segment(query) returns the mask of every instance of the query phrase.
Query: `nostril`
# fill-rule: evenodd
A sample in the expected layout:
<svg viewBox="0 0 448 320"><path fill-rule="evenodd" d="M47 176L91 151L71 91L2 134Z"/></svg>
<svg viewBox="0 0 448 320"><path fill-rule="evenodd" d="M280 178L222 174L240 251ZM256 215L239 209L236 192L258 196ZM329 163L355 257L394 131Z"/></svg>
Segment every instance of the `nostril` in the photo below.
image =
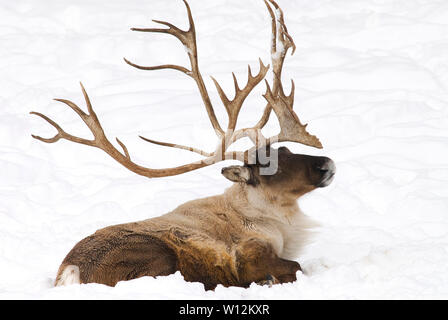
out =
<svg viewBox="0 0 448 320"><path fill-rule="evenodd" d="M336 168L334 163L331 159L324 157L322 159L321 157L321 162L315 165L315 169L320 175L320 181L318 182L316 186L319 187L325 187L329 185L333 180L333 178L335 174Z"/></svg>
<svg viewBox="0 0 448 320"><path fill-rule="evenodd" d="M318 167L319 172L323 174L327 173L329 170L325 168Z"/></svg>
<svg viewBox="0 0 448 320"><path fill-rule="evenodd" d="M321 174L334 173L336 168L334 163L331 159L327 158L325 158L325 160L322 164L322 162L316 165L316 168Z"/></svg>

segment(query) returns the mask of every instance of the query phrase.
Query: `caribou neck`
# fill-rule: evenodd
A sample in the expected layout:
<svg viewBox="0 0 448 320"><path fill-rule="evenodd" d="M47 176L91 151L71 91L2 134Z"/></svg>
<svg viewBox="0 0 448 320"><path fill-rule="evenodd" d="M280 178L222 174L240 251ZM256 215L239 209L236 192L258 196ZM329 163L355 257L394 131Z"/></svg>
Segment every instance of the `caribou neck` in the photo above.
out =
<svg viewBox="0 0 448 320"><path fill-rule="evenodd" d="M282 223L291 224L291 222L295 216L301 213L296 200L286 199L280 195L271 194L259 186L254 187L250 185L240 183L236 183L224 191L224 196L233 210L245 218L254 219L271 219Z"/></svg>

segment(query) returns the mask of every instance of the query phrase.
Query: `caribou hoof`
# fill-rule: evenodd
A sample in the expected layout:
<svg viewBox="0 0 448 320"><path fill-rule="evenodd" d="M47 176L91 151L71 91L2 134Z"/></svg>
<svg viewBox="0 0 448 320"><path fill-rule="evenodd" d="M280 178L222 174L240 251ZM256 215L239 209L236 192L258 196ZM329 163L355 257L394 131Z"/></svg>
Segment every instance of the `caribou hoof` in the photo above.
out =
<svg viewBox="0 0 448 320"><path fill-rule="evenodd" d="M277 284L280 282L272 275L268 275L265 280L263 280L256 283L259 285L260 285L272 287L272 285Z"/></svg>

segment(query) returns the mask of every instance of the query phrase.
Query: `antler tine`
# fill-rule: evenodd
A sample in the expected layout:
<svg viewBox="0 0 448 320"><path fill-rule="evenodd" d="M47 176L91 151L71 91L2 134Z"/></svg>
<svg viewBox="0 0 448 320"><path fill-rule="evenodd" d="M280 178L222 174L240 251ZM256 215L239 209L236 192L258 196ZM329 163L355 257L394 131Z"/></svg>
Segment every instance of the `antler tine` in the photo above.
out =
<svg viewBox="0 0 448 320"><path fill-rule="evenodd" d="M191 72L191 71L184 67L177 65L169 64L154 66L142 66L131 62L125 58L123 58L125 62L131 66L141 70L155 70L168 69L172 69L183 72L184 73L190 76L192 75Z"/></svg>
<svg viewBox="0 0 448 320"><path fill-rule="evenodd" d="M79 143L81 143L87 145L93 145L93 141L72 136L64 131L58 124L48 117L38 112L30 112L30 114L36 115L42 118L52 125L58 132L54 137L50 138L45 138L35 135L30 135L34 138L43 142L48 143L53 143L58 141L61 139L65 139Z"/></svg>
<svg viewBox="0 0 448 320"><path fill-rule="evenodd" d="M279 35L282 42L285 42L285 36L287 39L287 43L288 47L292 47L292 53L290 54L294 54L296 47L294 42L292 38L289 34L285 23L284 22L284 15L282 10L278 4L273 0L268 0L275 8L278 12L279 17L277 19L279 23L282 30L280 30ZM270 10L269 11L273 20L275 21L275 17L272 16L273 12L274 11ZM266 0L265 1L266 4L269 8L269 6L266 2Z"/></svg>
<svg viewBox="0 0 448 320"><path fill-rule="evenodd" d="M271 54L273 54L276 52L277 34L276 18L274 13L271 7L267 1L265 0L264 1L264 2L271 17L271 29L272 34L271 41Z"/></svg>
<svg viewBox="0 0 448 320"><path fill-rule="evenodd" d="M172 35L179 39L184 45L185 43L186 37L188 33L188 31L184 31L179 28L168 22L154 19L152 19L153 22L167 26L168 26L168 29L160 28L131 28L132 31L143 32L165 33L168 34Z"/></svg>
<svg viewBox="0 0 448 320"><path fill-rule="evenodd" d="M117 142L122 148L126 158L129 160L131 160L130 157L130 155L126 146L117 138L116 139Z"/></svg>
<svg viewBox="0 0 448 320"><path fill-rule="evenodd" d="M81 81L80 84L82 91L86 104L88 111L88 117L85 118L84 121L91 130L94 135L95 139L100 139L105 137L104 135L104 131L94 110L93 109L90 99Z"/></svg>
<svg viewBox="0 0 448 320"><path fill-rule="evenodd" d="M293 80L292 78L291 81L291 90L289 96L287 96L287 98L289 101L289 106L290 106L292 110L293 108L294 103L295 89L295 84Z"/></svg>
<svg viewBox="0 0 448 320"><path fill-rule="evenodd" d="M290 109L293 109L294 99L295 89L295 85L293 79L291 79L291 90L289 95L286 95L284 92L283 85L280 81L278 96L282 99L286 101L287 105Z"/></svg>
<svg viewBox="0 0 448 320"><path fill-rule="evenodd" d="M138 136L145 141L158 145L175 148L181 149L200 154L200 155L208 157L212 157L213 155L213 153L206 152L197 148L187 146L183 145L176 144L158 141L151 139L146 138L142 136Z"/></svg>
<svg viewBox="0 0 448 320"><path fill-rule="evenodd" d="M234 83L235 95L236 96L240 90L240 88L239 88L237 79L233 71L232 74L233 79Z"/></svg>
<svg viewBox="0 0 448 320"><path fill-rule="evenodd" d="M192 13L189 5L187 1L185 0L183 0L184 3L186 7L187 11L188 18L189 22L189 29L188 31L195 33L195 29L194 20L192 16Z"/></svg>
<svg viewBox="0 0 448 320"><path fill-rule="evenodd" d="M226 109L228 114L232 113L231 112L229 109L229 106L231 102L231 99L230 101L220 85L218 81L212 76L210 76L215 85L221 100L223 103Z"/></svg>

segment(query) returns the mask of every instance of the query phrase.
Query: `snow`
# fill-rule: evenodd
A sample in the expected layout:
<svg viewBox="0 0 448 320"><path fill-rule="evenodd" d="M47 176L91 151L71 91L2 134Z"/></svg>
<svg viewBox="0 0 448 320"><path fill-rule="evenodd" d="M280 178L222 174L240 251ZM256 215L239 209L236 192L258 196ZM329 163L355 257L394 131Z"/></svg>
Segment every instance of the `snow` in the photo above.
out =
<svg viewBox="0 0 448 320"><path fill-rule="evenodd" d="M304 270L295 282L270 288L253 285L249 289L219 287L214 291L204 291L202 284L184 282L180 273L155 279L147 277L119 283L115 288L94 284L53 288L52 284L61 261L75 243L101 227L158 216L189 200L220 193L231 184L220 175L220 168L233 162L223 163L175 177L149 180L129 172L99 150L63 141L50 145L31 139L31 133L50 138L55 132L48 123L28 113L36 110L52 117L68 132L86 137L90 134L76 114L52 98L70 99L85 108L78 81L82 81L110 140L119 137L137 163L156 168L182 164L201 158L189 152L151 145L139 139L137 135L212 150L217 142L194 82L176 70L140 71L123 63L122 57L140 65L176 64L188 66L188 59L180 42L166 35L132 32L129 28L157 26L150 19L168 20L184 29L188 28L186 13L182 1L109 0L41 1L1 1L0 8L0 106L0 299L344 299L447 299L448 292L448 2L440 0L291 1L279 0L288 29L298 47L295 56L287 56L283 77L288 91L290 77L296 84L295 109L312 134L317 134L324 146L323 151L291 143L284 144L295 152L328 156L336 161L338 171L332 185L309 194L299 202L304 212L321 224L312 243L298 259ZM213 75L232 98L232 70L243 84L249 63L257 73L257 57L270 64L270 18L262 1L215 0L209 1L190 0L197 30L200 67L222 126L226 126L226 114L209 76ZM238 127L250 126L258 120L264 107L264 84L254 90L243 107ZM264 132L275 135L278 125L271 119Z"/></svg>

